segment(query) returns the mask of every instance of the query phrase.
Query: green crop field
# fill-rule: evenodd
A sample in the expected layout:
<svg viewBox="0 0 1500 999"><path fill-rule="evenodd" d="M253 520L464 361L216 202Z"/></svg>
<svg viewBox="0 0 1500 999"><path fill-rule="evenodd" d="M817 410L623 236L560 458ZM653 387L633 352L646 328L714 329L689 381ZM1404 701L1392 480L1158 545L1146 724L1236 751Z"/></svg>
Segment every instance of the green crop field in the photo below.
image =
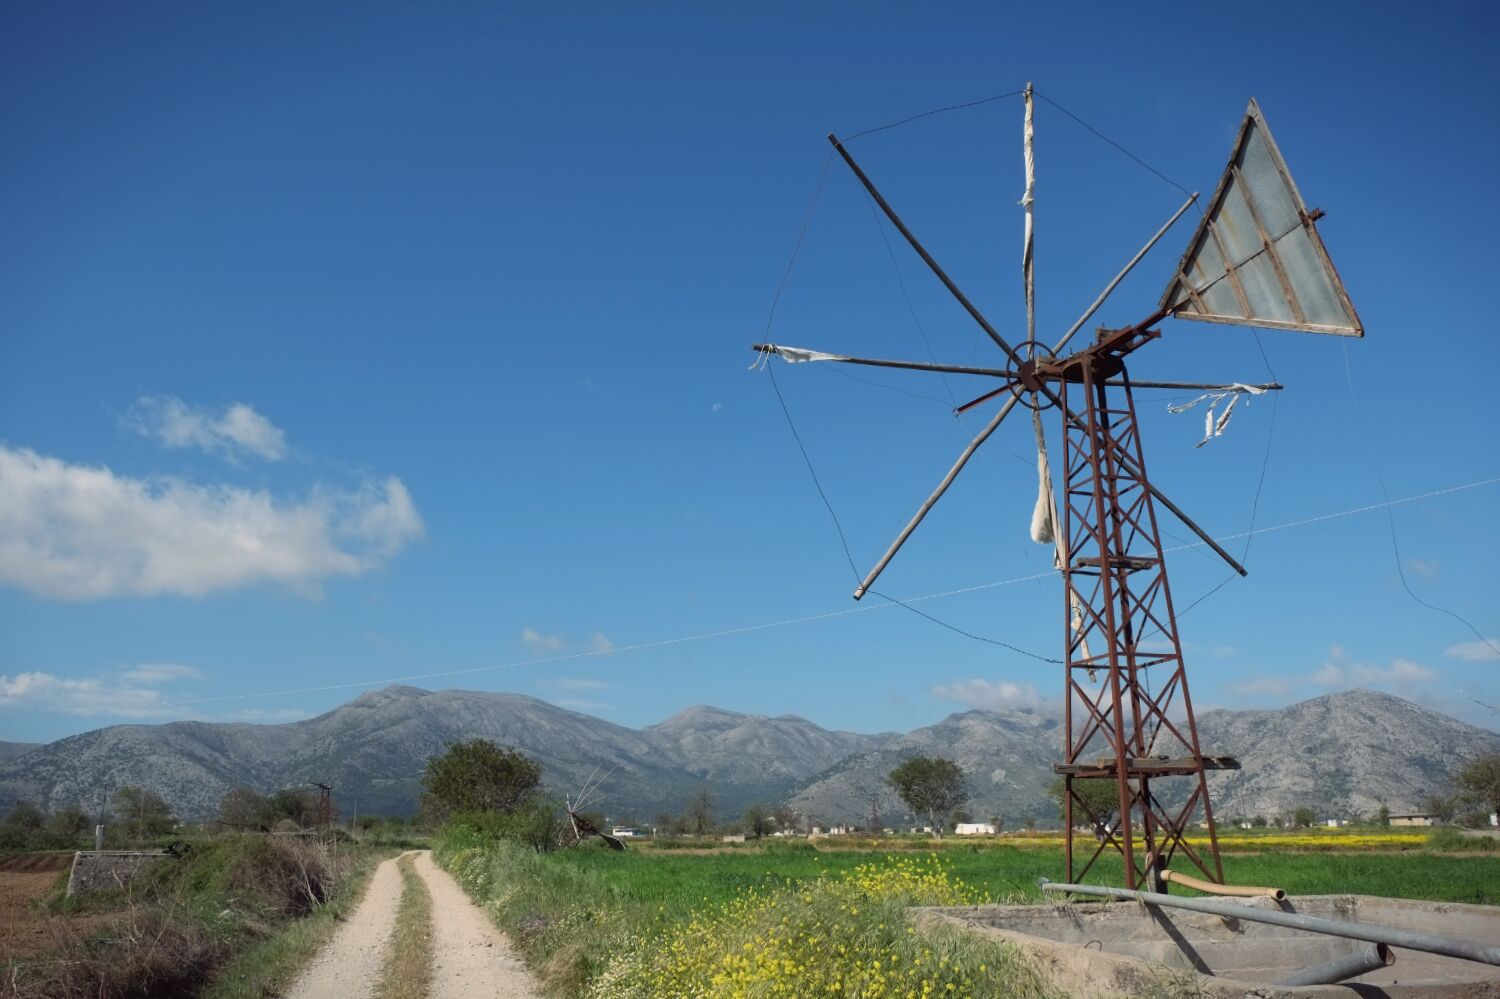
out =
<svg viewBox="0 0 1500 999"><path fill-rule="evenodd" d="M545 858L547 862L593 873L621 900L662 903L671 908L723 901L744 890L839 873L884 857L908 855L911 851L848 851L816 849L801 844L703 854L685 854L679 851L633 850L623 854L594 849L564 851ZM1500 905L1500 855L1451 855L1422 852L1268 852L1233 854L1223 858L1227 882L1282 887L1291 894L1363 894ZM1038 876L1063 880L1062 850L1052 847L944 845L934 850L956 877L991 899L1014 901L1039 899ZM1090 883L1123 884L1123 870L1118 856L1104 856L1087 877ZM1192 867L1179 861L1175 868L1194 874Z"/></svg>

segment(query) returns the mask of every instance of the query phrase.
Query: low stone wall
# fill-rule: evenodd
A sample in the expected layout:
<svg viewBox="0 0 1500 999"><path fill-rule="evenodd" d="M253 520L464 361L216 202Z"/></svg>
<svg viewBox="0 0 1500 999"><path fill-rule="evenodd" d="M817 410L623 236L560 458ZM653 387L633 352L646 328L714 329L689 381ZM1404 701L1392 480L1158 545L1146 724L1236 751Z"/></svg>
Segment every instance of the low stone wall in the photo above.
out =
<svg viewBox="0 0 1500 999"><path fill-rule="evenodd" d="M132 879L150 864L173 858L164 851L80 851L75 853L66 894L70 897L120 889L128 885Z"/></svg>

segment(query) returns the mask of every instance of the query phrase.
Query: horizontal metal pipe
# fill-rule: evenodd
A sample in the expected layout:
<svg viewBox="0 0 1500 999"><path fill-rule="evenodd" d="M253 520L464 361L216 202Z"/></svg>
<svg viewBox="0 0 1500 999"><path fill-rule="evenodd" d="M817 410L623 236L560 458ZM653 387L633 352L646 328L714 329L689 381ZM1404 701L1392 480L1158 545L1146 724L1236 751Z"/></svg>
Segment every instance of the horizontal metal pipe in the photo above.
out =
<svg viewBox="0 0 1500 999"><path fill-rule="evenodd" d="M1305 986L1337 983L1380 968L1392 965L1395 959L1388 946L1383 943L1369 943L1353 952L1305 969L1293 975L1273 983L1279 986Z"/></svg>
<svg viewBox="0 0 1500 999"><path fill-rule="evenodd" d="M1180 897L1157 893L1090 885L1062 884L1043 878L1038 880L1042 891L1077 894L1137 901L1152 905L1202 912L1228 918L1259 922L1312 932L1378 943L1500 966L1500 947L1418 931L1255 908L1241 903L1212 899Z"/></svg>
<svg viewBox="0 0 1500 999"><path fill-rule="evenodd" d="M1204 881L1183 873L1167 869L1161 872L1163 880L1202 892L1231 897L1267 897L1277 901L1284 900L1286 895L1284 889L1268 887L1225 885Z"/></svg>

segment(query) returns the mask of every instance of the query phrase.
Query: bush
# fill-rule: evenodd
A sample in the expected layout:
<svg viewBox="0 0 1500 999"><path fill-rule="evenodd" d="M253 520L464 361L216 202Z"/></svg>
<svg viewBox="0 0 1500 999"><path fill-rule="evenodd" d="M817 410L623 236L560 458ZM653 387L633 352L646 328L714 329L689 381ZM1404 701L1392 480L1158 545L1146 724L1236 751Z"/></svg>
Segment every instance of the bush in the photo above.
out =
<svg viewBox="0 0 1500 999"><path fill-rule="evenodd" d="M187 999L198 995L204 983L229 954L229 942L205 931L181 905L134 904L123 917L114 921L103 936L90 940L70 938L52 960L13 965L7 984L0 986L0 995L20 999Z"/></svg>

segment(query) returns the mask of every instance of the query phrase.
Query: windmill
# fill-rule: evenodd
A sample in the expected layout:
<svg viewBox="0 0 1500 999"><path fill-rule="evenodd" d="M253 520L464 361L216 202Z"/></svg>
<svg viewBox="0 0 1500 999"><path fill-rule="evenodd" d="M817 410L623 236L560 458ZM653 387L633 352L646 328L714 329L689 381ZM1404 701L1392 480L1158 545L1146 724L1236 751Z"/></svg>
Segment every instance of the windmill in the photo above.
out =
<svg viewBox="0 0 1500 999"><path fill-rule="evenodd" d="M773 354L791 362L828 362L998 378L1000 386L957 408L960 413L1000 399L999 408L853 593L862 599L972 457L1019 404L1030 410L1038 454L1039 494L1032 524L1033 540L1054 545L1054 564L1064 580L1064 758L1054 766L1065 786L1066 882L1077 883L1110 848L1122 855L1126 886L1167 890L1163 873L1180 853L1211 881L1224 882L1206 771L1239 768L1233 757L1206 755L1200 745L1157 520L1158 505L1170 512L1241 576L1247 571L1149 479L1136 414L1135 389L1201 389L1228 403L1216 417L1211 407L1205 440L1223 431L1236 402L1244 395L1282 389L1279 384L1137 382L1128 375L1126 358L1162 335L1154 326L1169 318L1358 337L1364 331L1315 226L1323 212L1308 211L1255 101L1251 100L1221 179L1154 312L1130 326L1099 329L1091 343L1064 354L1072 339L1140 260L1198 198L1195 193L1125 266L1083 315L1050 349L1036 341L1032 258L1033 90L1024 90L1025 244L1022 266L1027 308L1027 340L1014 346L988 321L911 232L835 134L828 140L881 211L1003 355L1004 366L994 368L857 357L766 343L752 345L768 361ZM1078 782L1111 782L1117 818L1101 821ZM1054 412L1062 423L1062 468L1055 484L1041 418ZM1202 853L1187 841L1186 830L1201 808L1210 848ZM1075 816L1087 816L1101 832L1074 839ZM1161 794L1174 780L1185 794Z"/></svg>

